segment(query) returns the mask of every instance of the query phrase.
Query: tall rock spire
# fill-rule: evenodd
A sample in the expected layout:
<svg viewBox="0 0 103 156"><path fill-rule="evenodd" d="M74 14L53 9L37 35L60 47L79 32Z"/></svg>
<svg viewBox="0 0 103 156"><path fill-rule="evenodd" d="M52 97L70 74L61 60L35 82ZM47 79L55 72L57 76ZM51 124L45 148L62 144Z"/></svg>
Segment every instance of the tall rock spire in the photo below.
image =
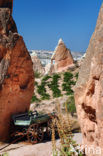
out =
<svg viewBox="0 0 103 156"><path fill-rule="evenodd" d="M98 17L96 27L96 29L100 29L98 28L102 25L100 24L103 24L103 3L102 3Z"/></svg>
<svg viewBox="0 0 103 156"><path fill-rule="evenodd" d="M88 148L92 146L96 152L96 150L99 146L99 150L102 150L102 153L99 155L102 156L103 154L103 3L102 5L99 14L95 30L92 36L86 53L86 57L82 65L80 70L79 75L78 81L75 90L75 99L78 117L80 123L81 129L83 136L83 141L84 147ZM96 153L94 154L95 155L91 154L90 153L86 155L94 155L92 156L96 155Z"/></svg>
<svg viewBox="0 0 103 156"><path fill-rule="evenodd" d="M64 43L61 37L58 42L58 45L62 43Z"/></svg>
<svg viewBox="0 0 103 156"><path fill-rule="evenodd" d="M0 141L6 141L9 139L10 133L10 128L12 117L15 114L27 112L29 109L30 103L34 90L34 78L33 67L32 63L31 58L23 40L22 36L20 36L17 32L16 24L15 23L13 19L11 14L10 9L12 9L12 2L11 0L5 1L7 0L0 0Z"/></svg>
<svg viewBox="0 0 103 156"><path fill-rule="evenodd" d="M56 71L54 72L60 72L64 70L67 70L72 64L73 66L73 58L71 54L71 51L67 48L62 39L59 39L57 47L55 49L54 53L51 58L51 61L55 60L55 65L54 66Z"/></svg>

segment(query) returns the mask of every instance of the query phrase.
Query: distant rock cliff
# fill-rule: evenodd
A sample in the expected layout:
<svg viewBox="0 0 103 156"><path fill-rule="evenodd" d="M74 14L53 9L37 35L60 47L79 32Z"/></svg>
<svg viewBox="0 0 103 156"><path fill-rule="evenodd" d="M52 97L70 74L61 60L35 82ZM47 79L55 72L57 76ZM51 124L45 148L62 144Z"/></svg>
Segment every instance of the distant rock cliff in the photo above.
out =
<svg viewBox="0 0 103 156"><path fill-rule="evenodd" d="M27 50L24 42L22 37L17 33L17 29L14 21L11 15L11 12L9 8L2 8L2 1L0 0L0 50L0 141L7 141L9 137L10 127L11 116L14 114L20 113L24 112L28 110L30 105L30 101L34 90L34 76L32 63L31 58ZM3 3L3 7L9 6L7 5ZM3 2L7 2L5 1L3 0Z"/></svg>
<svg viewBox="0 0 103 156"><path fill-rule="evenodd" d="M75 98L78 116L81 127L82 132L83 136L83 144L89 147L94 147L94 150L98 149L98 147L101 148L102 152L100 155L103 156L103 6L102 4L97 22L97 24L94 32L90 41L89 46L86 53L86 56L80 70L79 74L79 78L76 86L75 93ZM96 152L95 154L91 153L93 154L88 154L88 156L96 155Z"/></svg>

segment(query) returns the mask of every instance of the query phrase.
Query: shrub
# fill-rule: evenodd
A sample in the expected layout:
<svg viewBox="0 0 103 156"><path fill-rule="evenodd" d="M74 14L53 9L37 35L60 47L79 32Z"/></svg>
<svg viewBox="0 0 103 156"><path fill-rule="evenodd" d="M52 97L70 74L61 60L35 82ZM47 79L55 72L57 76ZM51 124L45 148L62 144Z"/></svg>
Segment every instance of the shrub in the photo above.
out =
<svg viewBox="0 0 103 156"><path fill-rule="evenodd" d="M65 72L64 75L64 82L67 82L73 78L73 74L69 72Z"/></svg>
<svg viewBox="0 0 103 156"><path fill-rule="evenodd" d="M69 84L63 83L62 85L63 91L66 91L66 95L72 95L73 94L73 90L71 89L71 85Z"/></svg>
<svg viewBox="0 0 103 156"><path fill-rule="evenodd" d="M76 80L78 80L79 73L78 72L75 74Z"/></svg>
<svg viewBox="0 0 103 156"><path fill-rule="evenodd" d="M45 93L45 94L42 95L42 100L49 100L50 99L50 95Z"/></svg>
<svg viewBox="0 0 103 156"><path fill-rule="evenodd" d="M76 84L76 83L73 79L73 74L69 72L65 72L64 75L64 84L63 82L62 87L63 91L66 91L66 95L72 95L73 93L72 86Z"/></svg>
<svg viewBox="0 0 103 156"><path fill-rule="evenodd" d="M71 129L71 119L70 121L69 116L67 111L66 109L65 115L66 113L66 117L64 120L64 117L61 111L60 106L61 105L58 105L57 112L57 118L53 120L52 125L52 142L53 152L53 156L75 156L77 154L79 156L83 156L81 152L78 151L76 147L78 146L74 140L73 139L73 135ZM55 127L57 127L58 134L60 138L60 145L59 149L56 145L56 142L55 137L56 139L56 134ZM75 149L75 153L74 151Z"/></svg>
<svg viewBox="0 0 103 156"><path fill-rule="evenodd" d="M56 98L62 96L61 92L59 88L58 81L60 79L60 75L56 74L54 74L52 80L48 85L48 86L53 92L53 97Z"/></svg>
<svg viewBox="0 0 103 156"><path fill-rule="evenodd" d="M67 82L69 83L67 84L71 85L75 85L77 83L73 80Z"/></svg>
<svg viewBox="0 0 103 156"><path fill-rule="evenodd" d="M41 74L40 73L36 71L34 74L35 78L40 78L41 76Z"/></svg>
<svg viewBox="0 0 103 156"><path fill-rule="evenodd" d="M34 84L36 85L34 86L38 86L38 82L36 80Z"/></svg>
<svg viewBox="0 0 103 156"><path fill-rule="evenodd" d="M0 154L0 156L9 156L8 153L2 153L4 154Z"/></svg>
<svg viewBox="0 0 103 156"><path fill-rule="evenodd" d="M53 77L54 82L56 80L57 80L61 78L60 75L56 74L54 74Z"/></svg>
<svg viewBox="0 0 103 156"><path fill-rule="evenodd" d="M72 96L70 96L66 103L66 105L68 112L70 112L72 116L73 116L73 115L76 111L75 101L74 96L73 94Z"/></svg>
<svg viewBox="0 0 103 156"><path fill-rule="evenodd" d="M50 95L46 93L46 87L45 89L46 82L42 82L41 85L38 85L37 88L38 93L41 95L41 99L44 100L49 100L50 99Z"/></svg>
<svg viewBox="0 0 103 156"><path fill-rule="evenodd" d="M31 101L31 103L36 102L40 102L40 100L35 96L37 95L33 95Z"/></svg>
<svg viewBox="0 0 103 156"><path fill-rule="evenodd" d="M42 80L42 81L46 81L52 77L48 75L45 75Z"/></svg>

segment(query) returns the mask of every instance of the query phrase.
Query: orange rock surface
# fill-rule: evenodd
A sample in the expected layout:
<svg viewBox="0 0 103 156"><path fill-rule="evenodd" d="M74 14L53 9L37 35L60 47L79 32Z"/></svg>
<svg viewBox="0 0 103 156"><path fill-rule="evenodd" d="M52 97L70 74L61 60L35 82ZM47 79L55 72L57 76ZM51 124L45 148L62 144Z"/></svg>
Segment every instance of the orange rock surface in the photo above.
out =
<svg viewBox="0 0 103 156"><path fill-rule="evenodd" d="M22 113L27 111L29 110L30 102L31 99L34 91L34 78L33 67L32 63L31 58L28 52L22 37L17 33L17 29L15 23L12 18L10 11L10 9L6 8L0 8L0 23L1 21L0 30L0 141L7 141L9 138L10 128L11 116L14 114ZM8 16L7 17L2 15L6 14Z"/></svg>
<svg viewBox="0 0 103 156"><path fill-rule="evenodd" d="M98 18L95 30L91 38L86 54L86 56L80 70L79 75L78 81L76 85L75 92L75 99L78 117L81 127L81 128L83 139L84 148L85 146L88 150L92 145L92 149L94 149L94 152L86 154L89 156L96 156L96 150L98 150L99 156L103 156L103 3L98 17Z"/></svg>

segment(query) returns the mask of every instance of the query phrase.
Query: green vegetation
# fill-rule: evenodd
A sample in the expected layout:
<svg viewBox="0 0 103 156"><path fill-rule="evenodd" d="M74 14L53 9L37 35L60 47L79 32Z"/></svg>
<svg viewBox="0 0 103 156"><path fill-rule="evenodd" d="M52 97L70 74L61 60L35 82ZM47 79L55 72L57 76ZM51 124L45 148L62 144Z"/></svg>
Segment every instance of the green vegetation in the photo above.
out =
<svg viewBox="0 0 103 156"><path fill-rule="evenodd" d="M53 78L51 76L47 75L45 75L42 80L44 82L45 82L51 78Z"/></svg>
<svg viewBox="0 0 103 156"><path fill-rule="evenodd" d="M63 90L64 91L66 91L66 95L72 95L73 94L73 90L72 90L70 85L66 83L64 83L62 84Z"/></svg>
<svg viewBox="0 0 103 156"><path fill-rule="evenodd" d="M52 78L52 80L48 85L48 87L52 90L53 94L53 97L56 98L62 96L61 92L59 88L58 79L59 81L60 77L58 74L54 74Z"/></svg>
<svg viewBox="0 0 103 156"><path fill-rule="evenodd" d="M47 80L48 80L52 77L48 75L46 75L42 78L41 83L39 86L37 83L37 91L40 96L41 96L41 100L49 100L50 99L50 95L47 93L46 88L47 84Z"/></svg>
<svg viewBox="0 0 103 156"><path fill-rule="evenodd" d="M0 156L8 156L8 153L2 153L4 154L0 154Z"/></svg>
<svg viewBox="0 0 103 156"><path fill-rule="evenodd" d="M53 152L53 156L73 156L77 155L79 156L83 156L82 152L77 148L79 146L76 143L73 139L73 135L71 129L72 125L71 127L72 123L71 125L72 122L69 117L68 111L65 108L65 120L64 117L61 111L60 106L61 105L58 105L57 112L57 118L52 121L52 142ZM57 147L56 142L56 134L55 127L57 127L57 131L60 139L60 144L59 148Z"/></svg>
<svg viewBox="0 0 103 156"><path fill-rule="evenodd" d="M36 80L35 82L35 86L38 86L38 82Z"/></svg>
<svg viewBox="0 0 103 156"><path fill-rule="evenodd" d="M40 102L40 100L35 96L37 95L33 95L31 101L31 103L36 102Z"/></svg>
<svg viewBox="0 0 103 156"><path fill-rule="evenodd" d="M69 96L74 94L73 90L72 89L73 86L75 85L78 78L78 73L74 74L74 75L70 72L64 72L66 73L55 74L51 76L50 75L46 75L42 78L41 83L41 84L36 81L35 81L34 85L35 83L35 89L40 96L41 97L40 100L36 97L36 94L33 96L31 102L37 102L41 100L49 100L51 98L49 94L48 92L47 94L47 88L52 91L53 97L56 98L61 97L62 95L62 91L66 91L65 92L65 94ZM62 84L62 90L60 88L59 80L61 80L63 81ZM36 77L40 77L40 75L37 71L35 74ZM62 76L63 76L63 80L62 80Z"/></svg>
<svg viewBox="0 0 103 156"><path fill-rule="evenodd" d="M74 96L74 95L71 95L68 99L66 103L65 104L69 113L71 113L72 117L74 113L76 113L75 101Z"/></svg>
<svg viewBox="0 0 103 156"><path fill-rule="evenodd" d="M64 75L64 83L62 85L63 91L66 91L66 95L72 95L73 93L72 86L76 84L76 83L73 79L73 74L69 72L65 72Z"/></svg>
<svg viewBox="0 0 103 156"><path fill-rule="evenodd" d="M64 75L64 82L70 81L73 77L73 74L69 72L65 72Z"/></svg>
<svg viewBox="0 0 103 156"><path fill-rule="evenodd" d="M40 78L41 76L41 75L39 72L35 72L34 76L36 77L34 78Z"/></svg>
<svg viewBox="0 0 103 156"><path fill-rule="evenodd" d="M38 87L37 90L38 94L42 95L41 96L41 99L44 100L49 100L50 99L50 95L46 93L46 89L45 85L46 87L46 82L43 82L42 80L41 85L36 86Z"/></svg>
<svg viewBox="0 0 103 156"><path fill-rule="evenodd" d="M77 82L79 74L78 72L75 74L76 80Z"/></svg>

